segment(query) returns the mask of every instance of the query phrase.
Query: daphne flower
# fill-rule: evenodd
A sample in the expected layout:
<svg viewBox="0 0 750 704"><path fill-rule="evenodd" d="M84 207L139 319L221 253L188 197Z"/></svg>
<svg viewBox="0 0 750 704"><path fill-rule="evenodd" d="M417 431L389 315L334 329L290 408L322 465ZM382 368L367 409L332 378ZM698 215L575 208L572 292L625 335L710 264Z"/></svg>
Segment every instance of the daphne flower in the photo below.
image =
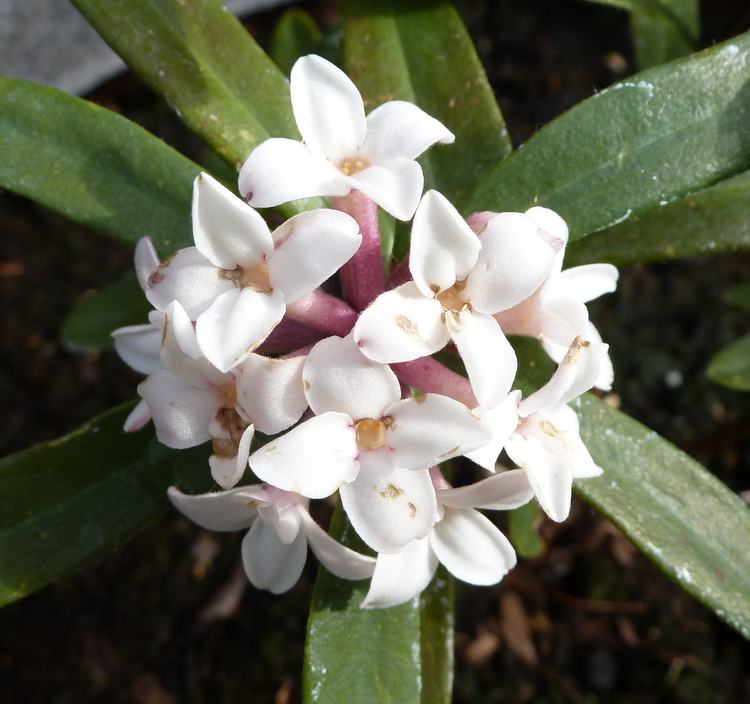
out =
<svg viewBox="0 0 750 704"><path fill-rule="evenodd" d="M564 245L557 253L552 271L535 293L517 305L495 315L505 333L536 337L553 360L560 363L576 337L600 343L602 338L589 319L586 303L616 289L619 271L613 265L604 263L579 266L562 271L565 249ZM539 226L564 243L568 241L568 227L562 218L553 211L540 207L534 207L526 212ZM600 360L600 372L594 386L607 391L611 388L614 374L608 354ZM467 221L475 231L480 231L497 214L491 213L480 213L470 217Z"/></svg>
<svg viewBox="0 0 750 704"><path fill-rule="evenodd" d="M438 520L428 535L407 544L402 551L392 554L379 553L370 588L361 606L384 608L404 603L420 593L430 582L440 561L457 578L471 584L488 585L497 583L516 563L515 552L507 539L492 522L475 509L511 510L526 503L534 496L523 470L511 470L458 489L451 488L435 468L432 473L440 509Z"/></svg>
<svg viewBox="0 0 750 704"><path fill-rule="evenodd" d="M222 372L226 372L246 358L268 335L285 315L286 306L304 298L340 268L358 249L361 239L356 221L344 213L331 210L316 210L302 213L288 220L272 233L260 215L207 174L200 174L195 181L193 196L193 229L196 246L181 250L161 265L150 277L147 298L158 309L164 311L174 299L179 301L195 324L198 342L206 358Z"/></svg>
<svg viewBox="0 0 750 704"><path fill-rule="evenodd" d="M515 377L517 363L514 351L493 315L516 305L533 293L551 271L559 242L539 227L533 219L521 213L504 213L492 219L478 236L474 233L452 205L437 191L429 191L423 198L414 217L409 265L414 280L381 295L361 315L354 329L354 337L363 352L373 360L384 363L406 362L436 352L453 339L465 364L475 394L481 406L493 407L500 402Z"/></svg>
<svg viewBox="0 0 750 704"><path fill-rule="evenodd" d="M312 498L324 498L339 489L343 505L354 528L366 543L378 552L397 552L411 540L428 534L436 520L437 502L428 470L432 465L480 446L490 438L489 429L462 404L450 398L434 394L401 400L399 381L389 367L373 362L362 355L351 337L342 338L332 337L317 344L308 355L303 374L307 400L316 416L304 422L280 438L274 439L250 457L249 465L259 478L280 488Z"/></svg>
<svg viewBox="0 0 750 704"><path fill-rule="evenodd" d="M290 84L292 107L303 142L278 138L267 140L254 150L240 171L239 189L254 207L270 207L295 199L313 196L344 196L356 188L398 219L407 220L411 218L422 194L424 180L421 168L414 159L436 142L449 143L454 142L454 135L439 122L411 103L400 101L385 102L366 117L362 98L353 82L338 68L319 56L309 55L298 60L291 71Z"/></svg>
<svg viewBox="0 0 750 704"><path fill-rule="evenodd" d="M255 429L271 435L285 430L299 419L307 405L302 388L302 357L285 360L275 360L252 354L240 365L229 373L220 371L203 358L197 343L193 325L179 303L174 301L168 310L161 354L162 369L154 373L138 386L138 391L150 408L159 441L177 450L192 447L213 440L214 452L209 461L213 478L221 486L227 489L238 482L245 470Z"/></svg>
<svg viewBox="0 0 750 704"><path fill-rule="evenodd" d="M373 558L359 554L340 544L317 525L308 512L309 499L266 485L250 485L225 491L194 496L184 494L175 487L170 487L168 494L174 506L195 523L209 530L232 531L250 528L242 543L242 560L248 579L256 588L269 590L276 594L286 592L297 582L306 561L308 544L323 565L333 574L344 579L361 580L371 576L375 562Z"/></svg>
<svg viewBox="0 0 750 704"><path fill-rule="evenodd" d="M594 462L580 437L578 417L568 403L592 387L599 374L599 366L608 349L606 345L576 338L555 373L546 385L522 401L520 391L512 391L502 403L492 409L475 409L476 413L486 421L494 433L492 441L476 451L467 453L468 457L487 469L493 470L496 459L503 447L512 460L526 472L537 500L549 517L558 522L565 520L570 512L573 479L599 476L603 471Z"/></svg>

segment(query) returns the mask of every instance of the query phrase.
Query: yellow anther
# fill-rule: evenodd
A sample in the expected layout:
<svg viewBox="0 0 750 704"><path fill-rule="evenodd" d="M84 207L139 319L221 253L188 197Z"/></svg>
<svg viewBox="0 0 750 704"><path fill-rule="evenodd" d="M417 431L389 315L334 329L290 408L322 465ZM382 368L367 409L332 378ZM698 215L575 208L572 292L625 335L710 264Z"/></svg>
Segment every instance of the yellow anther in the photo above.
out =
<svg viewBox="0 0 750 704"><path fill-rule="evenodd" d="M383 447L385 443L386 424L380 420L372 419L362 419L355 424L356 441L358 448L362 451L372 451L377 450Z"/></svg>

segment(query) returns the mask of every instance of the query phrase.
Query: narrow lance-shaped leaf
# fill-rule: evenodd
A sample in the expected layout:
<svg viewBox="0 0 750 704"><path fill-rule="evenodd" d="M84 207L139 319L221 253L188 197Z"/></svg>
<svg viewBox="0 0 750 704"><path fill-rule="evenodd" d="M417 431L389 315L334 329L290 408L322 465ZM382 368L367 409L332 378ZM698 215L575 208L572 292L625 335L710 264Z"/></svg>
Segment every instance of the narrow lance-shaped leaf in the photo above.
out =
<svg viewBox="0 0 750 704"><path fill-rule="evenodd" d="M594 459L604 470L602 477L577 481L575 489L590 503L610 519L648 556L682 587L713 610L719 617L750 639L750 594L747 587L750 570L750 554L747 549L747 540L750 533L750 509L718 479L687 455L631 418L588 394L576 406L581 418L581 434Z"/></svg>
<svg viewBox="0 0 750 704"><path fill-rule="evenodd" d="M420 619L419 596L402 605L386 609L362 609L359 605L367 594L369 580L354 582L337 578L321 567L313 598L306 643L303 687L305 704L352 704L419 704L421 696ZM360 551L367 549L351 528L339 503L332 521L331 534L345 544Z"/></svg>
<svg viewBox="0 0 750 704"><path fill-rule="evenodd" d="M746 335L725 348L715 355L711 360L706 372L709 378L716 383L740 391L750 391L750 335Z"/></svg>
<svg viewBox="0 0 750 704"><path fill-rule="evenodd" d="M192 243L190 213L192 182L201 168L146 131L113 112L54 89L23 81L0 78L0 186L25 196L84 225L132 246L142 237L151 236L160 252L165 255Z"/></svg>
<svg viewBox="0 0 750 704"><path fill-rule="evenodd" d="M654 0L653 4L662 7L664 11L656 16L647 8L641 8L636 5L631 12L630 25L637 62L640 69L647 69L686 55L696 50L699 36L699 10L697 0L663 0L659 3Z"/></svg>
<svg viewBox="0 0 750 704"><path fill-rule="evenodd" d="M386 101L395 99L411 101L443 123L456 135L455 143L448 146L438 145L427 151L420 160L425 170L426 188L435 188L453 200L491 167L507 157L512 148L505 124L484 71L467 32L454 8L444 0L346 0L340 4L344 18L343 61L347 72L363 94L367 112Z"/></svg>
<svg viewBox="0 0 750 704"><path fill-rule="evenodd" d="M609 262L619 266L642 262L660 261L692 256L750 249L750 172L745 172L710 187L607 228L571 244L566 253L566 266L598 262Z"/></svg>
<svg viewBox="0 0 750 704"><path fill-rule="evenodd" d="M750 167L750 135L746 128L750 105L750 86L746 64L750 55L750 35L745 34L706 51L647 71L598 93L553 121L487 175L459 201L460 210L467 214L483 210L524 210L536 204L557 210L570 225L572 240L614 224L741 172Z"/></svg>
<svg viewBox="0 0 750 704"><path fill-rule="evenodd" d="M39 445L0 460L0 605L16 600L79 569L114 549L135 534L167 506L166 487L176 483L186 491L206 491L211 485L206 460L211 449L201 447L186 451L169 450L155 441L151 425L135 433L125 433L121 427L134 404L128 404L97 417L81 428L60 439Z"/></svg>

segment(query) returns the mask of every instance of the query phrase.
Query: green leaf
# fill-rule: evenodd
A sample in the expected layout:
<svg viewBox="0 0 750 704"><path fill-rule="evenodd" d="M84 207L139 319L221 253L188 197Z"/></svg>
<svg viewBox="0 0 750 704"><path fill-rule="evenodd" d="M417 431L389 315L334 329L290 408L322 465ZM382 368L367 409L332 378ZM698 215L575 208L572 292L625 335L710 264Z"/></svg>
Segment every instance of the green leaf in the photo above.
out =
<svg viewBox="0 0 750 704"><path fill-rule="evenodd" d="M269 46L269 56L280 69L288 76L294 63L299 57L312 53L315 46L321 39L321 31L310 14L301 8L291 8L282 15L275 28Z"/></svg>
<svg viewBox="0 0 750 704"><path fill-rule="evenodd" d="M708 188L600 231L570 245L566 253L566 266L597 262L609 262L619 266L642 262L660 261L684 257L750 249L750 172L745 172Z"/></svg>
<svg viewBox="0 0 750 704"><path fill-rule="evenodd" d="M466 214L486 210L508 210L523 211L534 205L543 205L559 212L571 227L571 240L616 224L655 207L744 171L750 167L750 135L746 129L750 100L746 67L750 52L750 35L746 34L701 53L646 71L596 94L553 121L507 159L483 177L459 202L459 209Z"/></svg>
<svg viewBox="0 0 750 704"><path fill-rule="evenodd" d="M541 516L541 512L537 503L532 501L524 505L508 512L509 538L519 556L528 559L534 558L544 553L545 545L540 536L537 529Z"/></svg>
<svg viewBox="0 0 750 704"><path fill-rule="evenodd" d="M68 317L61 331L62 338L68 347L79 350L92 349L100 350L113 346L112 331L120 327L148 323L148 314L152 308L140 287L134 274L132 274L100 291L93 291L77 305Z"/></svg>
<svg viewBox="0 0 750 704"><path fill-rule="evenodd" d="M579 413L581 421L581 436L596 463L604 469L602 477L576 481L576 491L621 529L641 550L687 591L716 612L718 616L745 636L750 638L750 594L748 587L750 560L747 543L750 532L750 509L719 480L687 455L636 421L589 394L573 405Z"/></svg>
<svg viewBox="0 0 750 704"><path fill-rule="evenodd" d="M699 10L697 0L655 0L649 3L641 3L647 7L633 6L630 21L637 64L641 70L657 66L668 61L685 56L696 50L700 32L699 21ZM661 12L653 12L651 6L656 6Z"/></svg>
<svg viewBox="0 0 750 704"><path fill-rule="evenodd" d="M177 0L71 0L103 38L156 93L163 96L187 124L231 164L238 168L257 145L272 135L299 138L292 114L287 80L220 0L192 0L188 3Z"/></svg>
<svg viewBox="0 0 750 704"><path fill-rule="evenodd" d="M455 584L453 576L440 564L437 572L429 586L422 592L420 606L422 679L421 704L449 704L453 701L454 641L454 598Z"/></svg>
<svg viewBox="0 0 750 704"><path fill-rule="evenodd" d="M133 407L131 403L98 416L81 428L60 439L42 444L0 460L0 606L16 600L79 569L117 547L137 532L168 505L165 488L174 483L186 491L199 492L208 490L212 486L207 461L210 445L181 451L169 450L154 439L152 425L134 433L125 433L121 427Z"/></svg>
<svg viewBox="0 0 750 704"><path fill-rule="evenodd" d="M359 605L367 593L369 580L355 582L336 578L321 567L316 585L308 626L303 685L303 701L307 704L318 702L328 704L419 704L421 683L420 624L419 596L403 605L386 609L361 609ZM332 521L330 534L354 549L365 551L365 546L351 528L339 503Z"/></svg>
<svg viewBox="0 0 750 704"><path fill-rule="evenodd" d="M709 378L716 383L739 391L750 391L750 334L739 339L716 354L711 360L706 372Z"/></svg>
<svg viewBox="0 0 750 704"><path fill-rule="evenodd" d="M142 237L151 236L162 255L192 243L190 208L193 181L200 168L146 131L113 112L51 88L18 80L0 78L0 186L25 196L74 220L132 246Z"/></svg>
<svg viewBox="0 0 750 704"><path fill-rule="evenodd" d="M444 0L345 0L340 4L344 19L343 60L347 72L361 91L368 112L387 100L398 99L413 102L446 125L456 136L455 144L433 146L420 160L425 171L426 188L436 188L452 201L473 182L510 153L511 145L503 119L486 76L466 30L455 10Z"/></svg>
<svg viewBox="0 0 750 704"><path fill-rule="evenodd" d="M744 282L730 287L726 292L725 297L726 302L730 304L746 310L750 310L750 282Z"/></svg>

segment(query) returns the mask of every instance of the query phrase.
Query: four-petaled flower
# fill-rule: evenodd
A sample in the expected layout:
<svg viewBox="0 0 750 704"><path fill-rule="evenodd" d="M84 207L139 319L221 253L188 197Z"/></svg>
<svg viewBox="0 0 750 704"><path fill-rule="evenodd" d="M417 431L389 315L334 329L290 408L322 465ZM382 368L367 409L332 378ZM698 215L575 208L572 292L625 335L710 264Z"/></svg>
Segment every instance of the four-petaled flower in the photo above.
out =
<svg viewBox="0 0 750 704"><path fill-rule="evenodd" d="M455 137L446 127L413 104L402 101L385 102L366 117L361 95L350 79L333 64L315 55L309 55L298 60L292 70L290 80L292 107L303 142L275 137L265 141L252 152L240 171L239 190L254 207L275 206L287 201L312 196L344 196L353 190L358 190L396 218L406 220L411 218L422 194L424 179L421 167L414 159L436 142L451 143Z"/></svg>

